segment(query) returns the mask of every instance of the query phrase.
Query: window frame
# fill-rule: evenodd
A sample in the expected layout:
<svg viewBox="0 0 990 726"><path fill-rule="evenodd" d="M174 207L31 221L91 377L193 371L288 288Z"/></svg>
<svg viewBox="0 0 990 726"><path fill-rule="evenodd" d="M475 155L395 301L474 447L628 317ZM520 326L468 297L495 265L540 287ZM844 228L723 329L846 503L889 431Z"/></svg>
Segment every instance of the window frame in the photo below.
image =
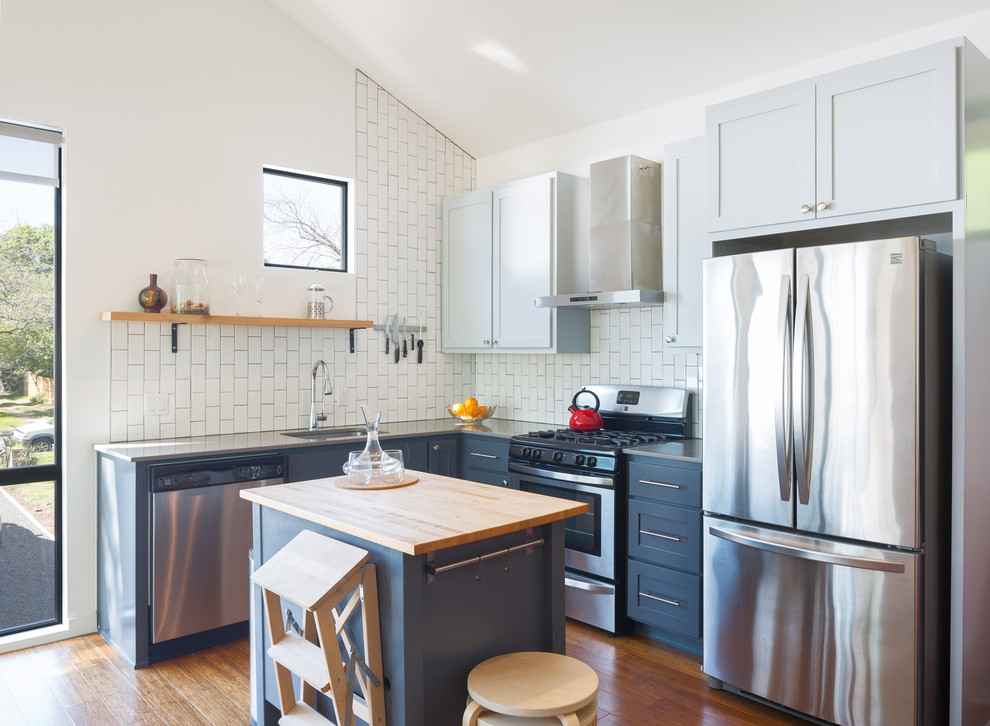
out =
<svg viewBox="0 0 990 726"><path fill-rule="evenodd" d="M64 311L62 305L62 249L63 231L62 214L63 186L62 181L63 149L61 144L57 148L56 166L58 182L53 188L54 198L54 219L53 226L54 244L53 257L54 303L53 326L53 377L55 388L53 415L55 443L53 464L48 464L10 468L0 468L0 488L22 484L52 482L54 490L54 585L55 615L53 619L29 623L0 632L0 643L5 637L63 624L65 620L66 607L63 584L64 570L64 534L63 501L64 480L63 453L65 446L63 438L63 361L62 336Z"/></svg>
<svg viewBox="0 0 990 726"><path fill-rule="evenodd" d="M264 267L285 269L314 270L321 272L336 273L350 273L349 262L351 238L349 212L351 199L350 198L352 182L348 179L315 173L268 166L262 166L262 259ZM337 268L271 263L265 260L264 206L266 202L264 188L264 182L266 175L271 175L330 185L339 188L341 193L341 267Z"/></svg>

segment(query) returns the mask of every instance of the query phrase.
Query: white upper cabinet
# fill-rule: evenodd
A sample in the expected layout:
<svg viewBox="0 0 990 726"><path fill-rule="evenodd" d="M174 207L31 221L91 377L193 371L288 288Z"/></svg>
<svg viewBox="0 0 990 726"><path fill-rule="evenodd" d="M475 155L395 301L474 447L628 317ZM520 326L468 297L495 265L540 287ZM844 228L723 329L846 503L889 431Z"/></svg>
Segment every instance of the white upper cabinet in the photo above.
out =
<svg viewBox="0 0 990 726"><path fill-rule="evenodd" d="M706 157L704 136L664 146L663 160L663 273L664 307L663 329L666 347L700 347L702 343L702 260L711 256L711 243L706 234Z"/></svg>
<svg viewBox="0 0 990 726"><path fill-rule="evenodd" d="M551 173L443 200L442 299L442 345L444 352L559 353L590 353L590 312L585 309L535 308L535 297L577 291L578 280L587 279L587 195L578 194L583 180L565 174Z"/></svg>
<svg viewBox="0 0 990 726"><path fill-rule="evenodd" d="M951 200L957 198L956 47L951 41L866 64L801 83L708 107L706 117L708 165L708 228L709 232L814 220Z"/></svg>

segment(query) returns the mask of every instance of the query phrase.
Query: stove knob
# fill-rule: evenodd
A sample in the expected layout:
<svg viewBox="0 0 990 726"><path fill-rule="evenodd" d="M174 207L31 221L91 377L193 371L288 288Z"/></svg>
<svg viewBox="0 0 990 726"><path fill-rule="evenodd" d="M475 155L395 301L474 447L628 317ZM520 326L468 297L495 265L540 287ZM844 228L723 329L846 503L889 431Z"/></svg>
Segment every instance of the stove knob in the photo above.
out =
<svg viewBox="0 0 990 726"><path fill-rule="evenodd" d="M524 458L529 458L531 454L531 452L530 448L526 447L522 449L521 453Z"/></svg>
<svg viewBox="0 0 990 726"><path fill-rule="evenodd" d="M556 463L560 463L563 459L563 453L558 451L553 453L553 461Z"/></svg>
<svg viewBox="0 0 990 726"><path fill-rule="evenodd" d="M539 449L534 449L532 453L532 458L536 460L538 460L543 457L542 456L543 452Z"/></svg>
<svg viewBox="0 0 990 726"><path fill-rule="evenodd" d="M575 463L576 465L580 465L584 464L585 460L585 459L584 455L579 454L575 456Z"/></svg>
<svg viewBox="0 0 990 726"><path fill-rule="evenodd" d="M594 467L597 463L597 459L593 456L589 456L587 460L587 465L590 467Z"/></svg>

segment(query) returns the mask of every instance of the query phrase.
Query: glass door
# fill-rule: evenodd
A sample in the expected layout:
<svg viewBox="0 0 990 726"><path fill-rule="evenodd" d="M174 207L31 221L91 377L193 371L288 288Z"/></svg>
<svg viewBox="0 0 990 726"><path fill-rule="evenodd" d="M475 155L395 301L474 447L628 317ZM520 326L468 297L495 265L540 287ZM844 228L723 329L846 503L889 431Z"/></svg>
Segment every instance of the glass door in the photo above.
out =
<svg viewBox="0 0 990 726"><path fill-rule="evenodd" d="M61 458L59 442L59 349L60 309L59 290L60 196L59 181L61 133L0 122L0 583L0 636L61 622Z"/></svg>

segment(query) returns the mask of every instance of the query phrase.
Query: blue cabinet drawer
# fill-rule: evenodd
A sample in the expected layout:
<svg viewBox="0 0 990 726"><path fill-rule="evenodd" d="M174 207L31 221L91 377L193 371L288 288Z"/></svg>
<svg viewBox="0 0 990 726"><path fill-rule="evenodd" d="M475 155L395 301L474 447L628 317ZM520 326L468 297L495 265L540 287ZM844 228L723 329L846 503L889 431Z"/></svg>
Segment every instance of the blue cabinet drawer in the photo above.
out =
<svg viewBox="0 0 990 726"><path fill-rule="evenodd" d="M702 578L697 575L689 574L650 564L630 560L628 564L627 613L631 619L693 638L701 637L701 602Z"/></svg>
<svg viewBox="0 0 990 726"><path fill-rule="evenodd" d="M702 501L702 474L700 468L684 468L633 460L628 464L629 496L640 497L682 506L700 508Z"/></svg>
<svg viewBox="0 0 990 726"><path fill-rule="evenodd" d="M487 436L472 436L464 434L462 440L462 456L461 460L463 469L474 469L505 474L506 480L508 477L509 439Z"/></svg>
<svg viewBox="0 0 990 726"><path fill-rule="evenodd" d="M701 568L702 540L701 511L662 504L650 501L631 499L629 505L628 553L630 557L645 560L651 563L699 573Z"/></svg>

